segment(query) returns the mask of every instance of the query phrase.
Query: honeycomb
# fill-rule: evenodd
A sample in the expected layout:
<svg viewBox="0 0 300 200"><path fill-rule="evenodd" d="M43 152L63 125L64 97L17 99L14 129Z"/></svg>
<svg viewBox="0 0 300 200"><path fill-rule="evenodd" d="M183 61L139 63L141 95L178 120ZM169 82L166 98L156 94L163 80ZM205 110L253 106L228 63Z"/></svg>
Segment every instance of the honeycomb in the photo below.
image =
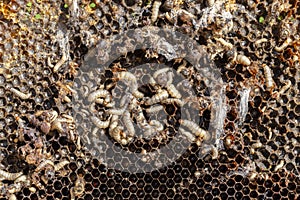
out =
<svg viewBox="0 0 300 200"><path fill-rule="evenodd" d="M168 0L114 0L110 1L90 0L0 0L0 195L1 199L22 199L26 200L41 199L113 199L299 199L300 189L300 138L299 134L300 90L299 74L300 64L300 2L296 0L263 1L241 0L214 1ZM137 48L132 44L117 40L121 33L138 43L140 35L131 30L156 30L166 38L171 38L178 33L194 42L175 49L164 48L165 43L159 40L158 48ZM201 46L202 74L197 72L196 67L189 59L198 59L199 55L185 58L183 50L193 52L191 46ZM110 40L117 45L120 56L107 63L112 55L107 45ZM91 69L86 60L104 68ZM157 39L151 33L145 45ZM221 81L205 81L216 79L215 74L220 74ZM149 123L152 131L146 133ZM101 59L94 59L95 52ZM111 128L113 122L120 124ZM172 148L163 148L173 143ZM209 71L204 67L211 64ZM217 90L210 90L212 86Z"/></svg>

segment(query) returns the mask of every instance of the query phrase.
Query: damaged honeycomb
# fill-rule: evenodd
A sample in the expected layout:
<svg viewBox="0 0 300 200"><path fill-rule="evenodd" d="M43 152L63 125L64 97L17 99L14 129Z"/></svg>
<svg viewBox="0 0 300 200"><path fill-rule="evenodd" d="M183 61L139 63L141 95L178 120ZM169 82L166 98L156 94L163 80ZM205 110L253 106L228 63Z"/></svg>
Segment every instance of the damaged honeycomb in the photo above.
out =
<svg viewBox="0 0 300 200"><path fill-rule="evenodd" d="M299 65L300 51L300 2L296 0L264 1L230 1L151 0L147 1L123 0L104 1L78 0L53 1L35 0L1 0L0 5L0 194L1 199L165 199L298 199L300 191L299 185L300 145L299 127L300 101ZM98 65L111 54L104 46L114 36L139 28L172 30L191 38L207 52L207 58L221 76L222 82L218 96L223 102L216 111L219 121L216 130L210 128L214 115L214 94L203 77L197 75L195 66L183 57L170 58L170 53L148 48L126 51L131 48L129 43L118 49L122 55L101 70L89 71L85 63L95 46L100 46ZM131 122L135 131L139 127L155 127L148 134L146 130L132 132ZM176 159L166 166L161 161L175 155ZM175 145L170 150L162 148L173 141ZM74 103L78 96L85 96L86 100ZM135 156L128 156L127 152L133 152ZM112 121L119 125L112 128ZM114 122L112 116L119 116Z"/></svg>

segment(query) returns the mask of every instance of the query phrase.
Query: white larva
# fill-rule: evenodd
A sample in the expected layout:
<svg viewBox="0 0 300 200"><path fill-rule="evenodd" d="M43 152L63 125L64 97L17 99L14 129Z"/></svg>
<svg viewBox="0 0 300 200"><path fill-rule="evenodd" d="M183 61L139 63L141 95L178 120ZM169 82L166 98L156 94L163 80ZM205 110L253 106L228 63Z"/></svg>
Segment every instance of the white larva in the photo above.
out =
<svg viewBox="0 0 300 200"><path fill-rule="evenodd" d="M145 139L149 139L156 133L155 129L148 124L145 124L143 128L144 128L144 131L143 136Z"/></svg>
<svg viewBox="0 0 300 200"><path fill-rule="evenodd" d="M115 102L110 102L108 103L104 102L104 106L108 108L111 108L115 106Z"/></svg>
<svg viewBox="0 0 300 200"><path fill-rule="evenodd" d="M123 131L124 128L121 126L116 126L115 128L111 129L110 129L109 133L111 137L115 140L120 143L121 141L121 135Z"/></svg>
<svg viewBox="0 0 300 200"><path fill-rule="evenodd" d="M285 162L284 160L281 160L277 166L275 166L274 171L275 172L276 172L284 166Z"/></svg>
<svg viewBox="0 0 300 200"><path fill-rule="evenodd" d="M123 120L129 134L129 136L133 137L135 135L135 131L133 123L132 123L129 111L127 111L124 113Z"/></svg>
<svg viewBox="0 0 300 200"><path fill-rule="evenodd" d="M54 120L56 121L52 122L51 126L51 130L56 130L60 133L61 133L65 132L65 128L63 128L62 122L58 120Z"/></svg>
<svg viewBox="0 0 300 200"><path fill-rule="evenodd" d="M207 4L210 8L211 7L214 5L215 1L213 0L207 0Z"/></svg>
<svg viewBox="0 0 300 200"><path fill-rule="evenodd" d="M14 183L26 182L27 180L27 176L25 175L21 175L21 176L16 179L15 179Z"/></svg>
<svg viewBox="0 0 300 200"><path fill-rule="evenodd" d="M229 49L232 49L233 47L233 45L229 42L226 41L222 38L215 38L215 40L221 43L221 44Z"/></svg>
<svg viewBox="0 0 300 200"><path fill-rule="evenodd" d="M251 62L249 58L247 56L243 55L237 55L236 58L236 62L240 64L245 65L247 66L251 64Z"/></svg>
<svg viewBox="0 0 300 200"><path fill-rule="evenodd" d="M168 78L167 74L159 74L156 79L157 85L154 86L154 90L155 88L156 90L160 88L158 87L163 87L167 86L168 82L169 82L168 79Z"/></svg>
<svg viewBox="0 0 300 200"><path fill-rule="evenodd" d="M151 22L153 23L157 20L158 16L159 8L161 5L161 1L154 1L153 5L152 10Z"/></svg>
<svg viewBox="0 0 300 200"><path fill-rule="evenodd" d="M127 145L130 141L130 139L121 139L120 143L123 145Z"/></svg>
<svg viewBox="0 0 300 200"><path fill-rule="evenodd" d="M152 105L162 101L168 98L169 95L167 91L166 90L162 90L160 91L145 102L146 105Z"/></svg>
<svg viewBox="0 0 300 200"><path fill-rule="evenodd" d="M47 63L50 68L54 68L54 66L51 62L51 58L49 56L47 59Z"/></svg>
<svg viewBox="0 0 300 200"><path fill-rule="evenodd" d="M120 107L124 107L127 106L132 98L132 95L131 94L127 94L123 96L120 101Z"/></svg>
<svg viewBox="0 0 300 200"><path fill-rule="evenodd" d="M57 119L58 118L58 114L57 111L53 110L54 111L49 111L48 113L50 116L50 121L49 122L51 123Z"/></svg>
<svg viewBox="0 0 300 200"><path fill-rule="evenodd" d="M126 109L126 107L122 108L116 109L109 109L107 112L108 114L119 115L119 116L124 114L124 113Z"/></svg>
<svg viewBox="0 0 300 200"><path fill-rule="evenodd" d="M149 84L152 86L155 86L156 84L156 83L155 79L151 76L149 80Z"/></svg>
<svg viewBox="0 0 300 200"><path fill-rule="evenodd" d="M175 98L169 98L162 100L161 103L166 104L176 104L181 107L184 106L184 102L182 100Z"/></svg>
<svg viewBox="0 0 300 200"><path fill-rule="evenodd" d="M208 138L208 134L207 131L206 131L198 126L195 122L189 120L181 119L179 121L181 125L182 125L188 128L191 132L197 136L199 136L199 137L204 139L204 140Z"/></svg>
<svg viewBox="0 0 300 200"><path fill-rule="evenodd" d="M96 98L98 99L95 99L95 103L102 104L104 104L104 99L100 98Z"/></svg>
<svg viewBox="0 0 300 200"><path fill-rule="evenodd" d="M166 73L171 69L167 67L168 68L163 68L158 70L153 73L153 77L155 80L158 76L158 75Z"/></svg>
<svg viewBox="0 0 300 200"><path fill-rule="evenodd" d="M144 94L139 91L138 90L137 86L133 86L132 89L132 95L137 98L143 98L144 96Z"/></svg>
<svg viewBox="0 0 300 200"><path fill-rule="evenodd" d="M199 171L195 171L194 175L197 179L198 178L201 176L201 172Z"/></svg>
<svg viewBox="0 0 300 200"><path fill-rule="evenodd" d="M19 192L21 189L21 184L12 184L8 186L7 191L8 193L13 194Z"/></svg>
<svg viewBox="0 0 300 200"><path fill-rule="evenodd" d="M252 148L255 149L261 148L262 147L262 143L261 142L257 142L253 144L252 143Z"/></svg>
<svg viewBox="0 0 300 200"><path fill-rule="evenodd" d="M92 115L91 120L98 128L103 129L108 128L110 124L110 120L103 121L98 118L98 117L93 116Z"/></svg>
<svg viewBox="0 0 300 200"><path fill-rule="evenodd" d="M26 93L21 92L18 90L14 88L10 88L11 93L12 92L17 96L24 100L29 99L31 97L31 93L24 94Z"/></svg>
<svg viewBox="0 0 300 200"><path fill-rule="evenodd" d="M186 21L194 19L197 19L197 17L191 13L186 10L182 9L180 9L176 12L182 17L182 20ZM183 19L184 18L186 19Z"/></svg>
<svg viewBox="0 0 300 200"><path fill-rule="evenodd" d="M54 165L54 170L57 171L61 169L66 165L69 164L69 161L65 160L63 161L62 161Z"/></svg>
<svg viewBox="0 0 300 200"><path fill-rule="evenodd" d="M53 72L57 72L62 65L67 61L67 57L65 53L63 53L62 57L56 64L53 68Z"/></svg>
<svg viewBox="0 0 300 200"><path fill-rule="evenodd" d="M202 157L203 157L210 153L212 150L212 145L209 145L205 144L201 146L201 149L199 153L201 158ZM197 140L197 142L199 142L201 144L201 141ZM199 146L200 146L200 145L196 144Z"/></svg>
<svg viewBox="0 0 300 200"><path fill-rule="evenodd" d="M180 94L180 93L173 84L171 84L166 87L168 88L166 88L169 93L171 97L179 99L183 96Z"/></svg>
<svg viewBox="0 0 300 200"><path fill-rule="evenodd" d="M218 150L215 146L212 146L211 152L212 158L213 159L217 159L219 155Z"/></svg>
<svg viewBox="0 0 300 200"><path fill-rule="evenodd" d="M94 102L90 104L89 109L91 113L97 113L98 112L96 108L96 104Z"/></svg>
<svg viewBox="0 0 300 200"><path fill-rule="evenodd" d="M130 89L131 87L132 94L134 97L139 98L143 98L143 93L139 92L138 89L137 81L135 75L130 72L128 72L122 71L117 74L117 78L122 80L126 80L132 84L129 84Z"/></svg>
<svg viewBox="0 0 300 200"><path fill-rule="evenodd" d="M142 108L139 106L137 106L136 114L135 117L136 121L141 127L145 129L146 128L150 125L148 124L143 112Z"/></svg>
<svg viewBox="0 0 300 200"><path fill-rule="evenodd" d="M179 128L179 132L187 138L189 142L194 142L196 138L194 135L187 131L182 128Z"/></svg>
<svg viewBox="0 0 300 200"><path fill-rule="evenodd" d="M146 112L150 114L151 113L156 113L164 109L165 108L161 105L153 105L155 106L151 106L151 107L146 109Z"/></svg>
<svg viewBox="0 0 300 200"><path fill-rule="evenodd" d="M117 115L112 115L111 120L110 126L109 127L110 129L114 129L118 124L119 116Z"/></svg>
<svg viewBox="0 0 300 200"><path fill-rule="evenodd" d="M171 71L167 73L168 80L166 84L166 86L167 86L171 85L173 81L173 77L174 75L172 71Z"/></svg>
<svg viewBox="0 0 300 200"><path fill-rule="evenodd" d="M290 87L291 85L291 81L289 80L287 80L285 85L282 87L278 93L280 95L284 94Z"/></svg>
<svg viewBox="0 0 300 200"><path fill-rule="evenodd" d="M120 72L118 72L117 77L119 79L123 80L123 79L133 82L137 82L135 75L130 72L124 71Z"/></svg>
<svg viewBox="0 0 300 200"><path fill-rule="evenodd" d="M255 177L256 178L258 174L257 172L252 172L249 177L249 180L254 181Z"/></svg>
<svg viewBox="0 0 300 200"><path fill-rule="evenodd" d="M275 84L272 78L272 75L271 70L268 66L264 64L263 66L265 78L266 84L266 89L269 91L273 89L274 88L274 84Z"/></svg>
<svg viewBox="0 0 300 200"><path fill-rule="evenodd" d="M54 167L54 163L50 160L46 160L44 161L38 165L38 167L34 170L37 172L41 171L45 166L50 165Z"/></svg>
<svg viewBox="0 0 300 200"><path fill-rule="evenodd" d="M9 199L10 200L17 200L17 198L15 194L10 194Z"/></svg>
<svg viewBox="0 0 300 200"><path fill-rule="evenodd" d="M156 120L151 120L149 123L150 126L153 126L156 131L163 131L164 129L164 128L163 124Z"/></svg>
<svg viewBox="0 0 300 200"><path fill-rule="evenodd" d="M14 180L21 176L22 174L23 176L23 172L14 173L10 173L0 169L0 179L10 180Z"/></svg>
<svg viewBox="0 0 300 200"><path fill-rule="evenodd" d="M98 89L100 90L97 90L91 93L88 97L88 101L91 102L92 102L99 98L105 98L106 102L109 98L111 101L111 96L109 92L108 91L103 89Z"/></svg>
<svg viewBox="0 0 300 200"><path fill-rule="evenodd" d="M33 193L37 192L36 191L36 188L34 187L30 187L28 188L30 192L31 191Z"/></svg>
<svg viewBox="0 0 300 200"><path fill-rule="evenodd" d="M264 38L262 38L256 41L255 42L256 47L257 46L262 43L267 42L268 42L268 39Z"/></svg>
<svg viewBox="0 0 300 200"><path fill-rule="evenodd" d="M178 13L174 10L169 11L171 12L166 12L165 15L166 19L171 23L174 24L176 22L178 15Z"/></svg>
<svg viewBox="0 0 300 200"><path fill-rule="evenodd" d="M283 43L281 46L276 46L274 49L278 52L282 52L292 41L292 39L291 38L287 38Z"/></svg>
<svg viewBox="0 0 300 200"><path fill-rule="evenodd" d="M82 148L81 143L81 139L79 135L77 138L77 140L76 145L78 150L81 150L81 146ZM74 138L75 140L75 137ZM72 139L72 141L73 141L73 140Z"/></svg>

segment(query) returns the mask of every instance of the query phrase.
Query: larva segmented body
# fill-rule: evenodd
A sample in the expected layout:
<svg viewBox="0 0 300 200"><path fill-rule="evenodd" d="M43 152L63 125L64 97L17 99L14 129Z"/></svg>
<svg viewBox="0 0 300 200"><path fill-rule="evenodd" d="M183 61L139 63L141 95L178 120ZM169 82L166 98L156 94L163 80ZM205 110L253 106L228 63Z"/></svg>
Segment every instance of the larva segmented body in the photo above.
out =
<svg viewBox="0 0 300 200"><path fill-rule="evenodd" d="M233 47L233 45L229 42L226 41L222 38L215 38L215 40L221 43L221 44L229 49L232 49Z"/></svg>
<svg viewBox="0 0 300 200"><path fill-rule="evenodd" d="M188 120L180 119L179 121L181 125L182 125L188 128L191 132L197 136L202 137L200 138L206 139L208 138L208 134L207 131L206 131L198 126L195 122Z"/></svg>
<svg viewBox="0 0 300 200"><path fill-rule="evenodd" d="M291 84L292 84L290 80L287 80L285 85L282 87L278 93L280 95L284 94L284 92L288 90L290 88Z"/></svg>
<svg viewBox="0 0 300 200"><path fill-rule="evenodd" d="M111 129L115 128L118 124L118 122L119 116L117 115L112 115L111 120L111 122L109 128Z"/></svg>
<svg viewBox="0 0 300 200"><path fill-rule="evenodd" d="M275 172L276 172L284 166L285 162L284 160L281 160L277 166L275 166L274 171Z"/></svg>
<svg viewBox="0 0 300 200"><path fill-rule="evenodd" d="M174 104L174 103L181 107L184 106L184 102L182 100L175 98L166 98L168 99L164 99L161 103L168 104Z"/></svg>
<svg viewBox="0 0 300 200"><path fill-rule="evenodd" d="M108 128L110 124L110 120L103 121L98 118L99 117L92 116L91 119L92 122L99 128L103 129Z"/></svg>
<svg viewBox="0 0 300 200"><path fill-rule="evenodd" d="M149 123L150 126L155 127L153 128L157 131L163 131L164 129L164 128L163 124L156 120L151 120Z"/></svg>
<svg viewBox="0 0 300 200"><path fill-rule="evenodd" d="M214 146L212 146L212 151L211 149L212 154L210 155L212 155L212 159L217 159L219 154L218 149Z"/></svg>
<svg viewBox="0 0 300 200"><path fill-rule="evenodd" d="M262 143L261 142L257 142L257 143L252 144L252 148L257 149L257 148L261 148L262 147Z"/></svg>
<svg viewBox="0 0 300 200"><path fill-rule="evenodd" d="M179 132L187 138L189 142L194 142L196 138L195 137L194 135L187 131L182 128L179 128Z"/></svg>
<svg viewBox="0 0 300 200"><path fill-rule="evenodd" d="M14 183L26 182L27 180L27 176L25 175L21 175L21 176L16 179L15 179Z"/></svg>
<svg viewBox="0 0 300 200"><path fill-rule="evenodd" d="M249 58L247 56L243 55L237 55L236 58L236 62L240 64L245 65L247 66L251 64L251 62Z"/></svg>
<svg viewBox="0 0 300 200"><path fill-rule="evenodd" d="M66 131L66 130L63 126L62 122L58 120L54 120L56 121L52 122L51 126L51 130L56 130L60 133L62 133Z"/></svg>
<svg viewBox="0 0 300 200"><path fill-rule="evenodd" d="M37 192L36 191L36 188L34 187L29 187L28 189L33 193Z"/></svg>
<svg viewBox="0 0 300 200"><path fill-rule="evenodd" d="M135 135L135 131L134 126L131 120L129 111L126 111L124 114L123 118L124 122L125 125L129 134L129 136L133 137Z"/></svg>
<svg viewBox="0 0 300 200"><path fill-rule="evenodd" d="M158 16L159 8L161 5L161 1L154 1L153 5L152 10L151 22L153 23L157 20Z"/></svg>
<svg viewBox="0 0 300 200"><path fill-rule="evenodd" d="M54 163L50 160L46 160L44 161L38 165L38 167L34 170L37 172L41 171L46 165L50 165L54 167Z"/></svg>
<svg viewBox="0 0 300 200"><path fill-rule="evenodd" d="M115 109L110 109L106 112L109 114L118 115L123 115L126 109L126 106L125 108Z"/></svg>
<svg viewBox="0 0 300 200"><path fill-rule="evenodd" d="M118 142L121 142L121 136L124 128L122 126L118 126L118 125L114 128L110 129L109 133L112 138Z"/></svg>
<svg viewBox="0 0 300 200"><path fill-rule="evenodd" d="M167 89L171 97L179 99L182 97L180 93L173 84L169 84L171 85L168 85L166 89Z"/></svg>
<svg viewBox="0 0 300 200"><path fill-rule="evenodd" d="M207 0L206 2L209 7L213 6L215 2L215 0Z"/></svg>
<svg viewBox="0 0 300 200"><path fill-rule="evenodd" d="M137 88L132 90L132 95L137 98L143 98L144 96L144 94L139 91L138 90Z"/></svg>
<svg viewBox="0 0 300 200"><path fill-rule="evenodd" d="M146 112L149 113L156 113L164 109L165 108L161 105L154 105L156 106L151 106L151 107L146 109Z"/></svg>
<svg viewBox="0 0 300 200"><path fill-rule="evenodd" d="M98 89L100 90L97 90L91 93L88 97L88 101L91 102L92 102L99 98L103 98L106 100L104 101L110 102L111 100L111 96L109 92L109 91L102 89Z"/></svg>
<svg viewBox="0 0 300 200"><path fill-rule="evenodd" d="M158 75L166 73L171 69L167 67L165 68L163 68L158 70L153 73L153 77L155 80L158 76Z"/></svg>
<svg viewBox="0 0 300 200"><path fill-rule="evenodd" d="M123 96L120 101L120 107L124 107L128 105L129 104L131 99L132 99L132 95L131 94L127 94Z"/></svg>
<svg viewBox="0 0 300 200"><path fill-rule="evenodd" d="M54 165L54 170L57 171L61 169L66 165L69 164L69 161L65 160L63 161L62 161Z"/></svg>
<svg viewBox="0 0 300 200"><path fill-rule="evenodd" d="M119 79L123 79L133 82L131 81L136 82L137 82L135 75L130 72L120 71L122 72L118 72L117 77Z"/></svg>
<svg viewBox="0 0 300 200"><path fill-rule="evenodd" d="M148 123L144 115L142 108L139 106L136 107L135 117L136 121L141 128L145 130L145 132L149 132L149 129L153 128L148 124ZM151 132L153 132L152 129Z"/></svg>
<svg viewBox="0 0 300 200"><path fill-rule="evenodd" d="M282 52L292 41L292 39L291 38L287 38L283 43L281 46L276 46L274 49L278 52Z"/></svg>
<svg viewBox="0 0 300 200"><path fill-rule="evenodd" d="M266 84L266 89L269 91L273 89L275 85L273 84L275 84L272 78L272 75L271 70L268 66L264 64L263 66L265 78Z"/></svg>
<svg viewBox="0 0 300 200"><path fill-rule="evenodd" d="M126 72L122 71L117 74L117 78L122 80L126 80L131 83L129 86L131 88L132 94L134 97L139 98L143 98L144 96L144 94L138 91L138 86L137 81L135 75L130 72Z"/></svg>
<svg viewBox="0 0 300 200"><path fill-rule="evenodd" d="M17 200L17 198L15 194L10 194L9 199L10 200Z"/></svg>
<svg viewBox="0 0 300 200"><path fill-rule="evenodd" d="M10 180L14 180L21 176L23 173L23 172L14 173L10 173L0 169L0 179Z"/></svg>
<svg viewBox="0 0 300 200"><path fill-rule="evenodd" d="M260 39L256 41L255 40L255 45L258 45L265 42L268 42L268 39L264 38L262 38Z"/></svg>
<svg viewBox="0 0 300 200"><path fill-rule="evenodd" d="M62 58L57 62L53 68L53 72L57 72L58 70L64 63L65 61L66 63L67 59L66 53L63 53Z"/></svg>
<svg viewBox="0 0 300 200"><path fill-rule="evenodd" d="M17 96L24 100L29 99L31 97L31 93L26 94L22 92L21 92L18 90L14 88L10 88L11 93L12 92Z"/></svg>
<svg viewBox="0 0 300 200"><path fill-rule="evenodd" d="M161 91L153 96L144 103L147 105L152 105L162 101L168 98L169 95L167 91L165 90L161 90Z"/></svg>

